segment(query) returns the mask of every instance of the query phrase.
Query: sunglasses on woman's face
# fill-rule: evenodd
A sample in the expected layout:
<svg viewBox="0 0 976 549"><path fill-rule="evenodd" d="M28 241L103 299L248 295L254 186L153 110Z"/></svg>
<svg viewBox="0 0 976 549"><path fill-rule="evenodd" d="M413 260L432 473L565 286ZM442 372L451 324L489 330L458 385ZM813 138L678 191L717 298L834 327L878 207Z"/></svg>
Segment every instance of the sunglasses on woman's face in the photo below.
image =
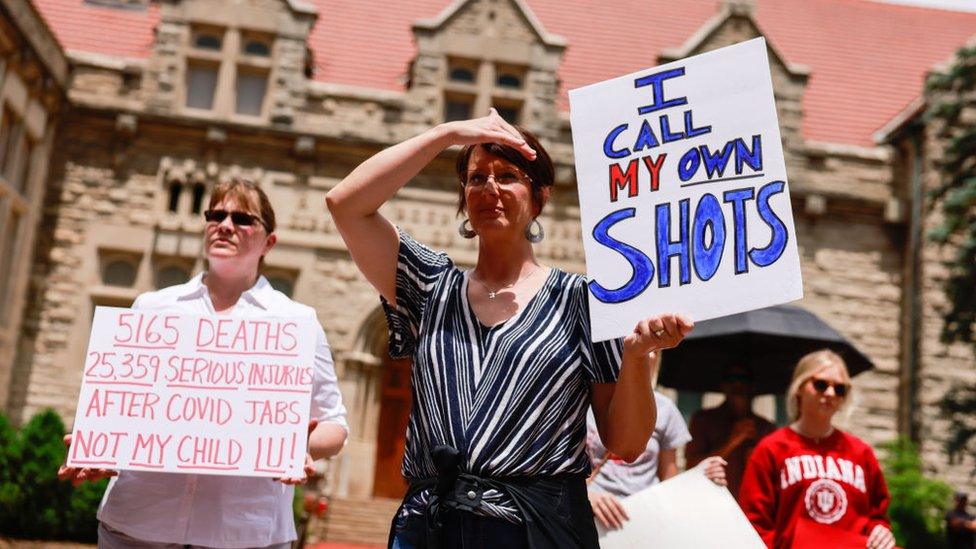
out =
<svg viewBox="0 0 976 549"><path fill-rule="evenodd" d="M236 211L229 211L221 209L205 210L204 215L207 222L222 223L229 215L234 226L241 226L250 227L257 223L264 225L263 221L259 217L246 212Z"/></svg>
<svg viewBox="0 0 976 549"><path fill-rule="evenodd" d="M818 393L822 394L826 393L827 389L833 385L835 395L842 398L845 397L849 389L849 385L845 383L836 383L832 384L826 380L815 378L810 380L813 387Z"/></svg>

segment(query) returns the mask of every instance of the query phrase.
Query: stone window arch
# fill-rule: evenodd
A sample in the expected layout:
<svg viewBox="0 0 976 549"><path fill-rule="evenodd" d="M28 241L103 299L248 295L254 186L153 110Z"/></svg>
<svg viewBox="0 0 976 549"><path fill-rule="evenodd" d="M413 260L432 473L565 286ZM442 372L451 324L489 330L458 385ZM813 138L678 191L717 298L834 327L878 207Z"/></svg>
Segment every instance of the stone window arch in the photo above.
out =
<svg viewBox="0 0 976 549"><path fill-rule="evenodd" d="M279 269L267 269L264 274L265 277L273 288L284 294L290 298L293 298L295 289L297 283L298 273Z"/></svg>
<svg viewBox="0 0 976 549"><path fill-rule="evenodd" d="M167 211L174 213L179 211L180 200L183 188L183 186L179 181L174 181L169 184L168 191Z"/></svg>
<svg viewBox="0 0 976 549"><path fill-rule="evenodd" d="M520 89L522 86L522 79L520 76L510 73L500 73L496 80L496 86L503 88Z"/></svg>
<svg viewBox="0 0 976 549"><path fill-rule="evenodd" d="M158 289L181 284L186 282L191 278L190 267L184 263L178 262L163 262L156 267L154 280L155 286Z"/></svg>
<svg viewBox="0 0 976 549"><path fill-rule="evenodd" d="M202 182L197 182L192 187L192 196L191 213L196 214L200 214L203 212L204 200L207 188L206 184Z"/></svg>
<svg viewBox="0 0 976 549"><path fill-rule="evenodd" d="M216 32L199 32L194 38L194 47L199 49L216 51L220 51L222 48L222 40L220 35Z"/></svg>
<svg viewBox="0 0 976 549"><path fill-rule="evenodd" d="M117 252L105 251L100 251L101 275L102 283L107 286L131 288L135 286L140 258L136 255Z"/></svg>
<svg viewBox="0 0 976 549"><path fill-rule="evenodd" d="M268 36L250 33L244 36L242 43L241 52L246 55L262 57L271 57L271 45L273 42L273 38Z"/></svg>
<svg viewBox="0 0 976 549"><path fill-rule="evenodd" d="M456 82L466 82L475 83L475 74L473 70L467 67L454 67L450 69L449 79Z"/></svg>

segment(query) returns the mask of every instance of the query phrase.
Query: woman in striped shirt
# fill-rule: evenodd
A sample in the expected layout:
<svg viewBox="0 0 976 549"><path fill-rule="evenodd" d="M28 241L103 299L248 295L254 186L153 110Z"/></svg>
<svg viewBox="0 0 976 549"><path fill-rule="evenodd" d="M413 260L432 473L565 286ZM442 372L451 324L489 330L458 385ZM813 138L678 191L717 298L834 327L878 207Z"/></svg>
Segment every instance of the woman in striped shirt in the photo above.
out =
<svg viewBox="0 0 976 549"><path fill-rule="evenodd" d="M493 110L488 117L442 124L368 159L328 193L327 204L358 268L382 296L390 329L392 356L413 358L413 399L403 471L411 485L391 532L392 547L482 546L537 547L598 547L585 485L589 464L585 450L586 406L591 405L606 448L628 460L637 457L644 449L655 424L656 411L650 384L650 355L656 350L676 346L691 329L691 322L675 314L643 319L625 339L591 343L585 279L539 263L531 246L543 237L537 219L549 196L555 175L551 159L532 134L507 123ZM379 215L378 209L443 150L454 145L463 146L456 165L461 186L459 212L467 215L459 230L463 237L479 239L476 268L462 271L444 254L430 250Z"/></svg>

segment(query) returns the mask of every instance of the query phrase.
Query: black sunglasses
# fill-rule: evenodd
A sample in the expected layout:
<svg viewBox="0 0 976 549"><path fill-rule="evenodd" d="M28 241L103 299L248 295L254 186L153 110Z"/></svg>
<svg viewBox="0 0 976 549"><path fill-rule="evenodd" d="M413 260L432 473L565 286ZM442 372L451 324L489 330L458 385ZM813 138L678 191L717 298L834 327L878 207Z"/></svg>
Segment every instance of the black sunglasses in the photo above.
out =
<svg viewBox="0 0 976 549"><path fill-rule="evenodd" d="M849 389L849 385L845 383L836 383L834 384L822 379L815 378L811 380L813 388L820 394L826 393L827 389L832 385L835 393L838 397L845 397Z"/></svg>
<svg viewBox="0 0 976 549"><path fill-rule="evenodd" d="M251 226L259 222L267 231L268 228L261 218L246 212L236 211L229 211L221 209L207 210L203 214L207 222L222 223L229 215L233 224L237 226Z"/></svg>

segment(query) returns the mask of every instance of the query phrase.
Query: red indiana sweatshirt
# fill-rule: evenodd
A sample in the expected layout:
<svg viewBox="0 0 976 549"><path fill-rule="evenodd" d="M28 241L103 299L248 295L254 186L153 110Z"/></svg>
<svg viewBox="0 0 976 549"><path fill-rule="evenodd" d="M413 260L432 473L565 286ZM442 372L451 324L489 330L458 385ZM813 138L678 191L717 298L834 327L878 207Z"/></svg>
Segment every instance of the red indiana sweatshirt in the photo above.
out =
<svg viewBox="0 0 976 549"><path fill-rule="evenodd" d="M772 433L759 442L748 461L739 494L739 501L745 514L770 549L804 548L803 539L793 539L798 522L810 520L830 528L837 528L866 537L876 525L881 524L890 529L887 512L890 496L873 450L855 436L837 430L824 440L817 442L786 427Z"/></svg>

